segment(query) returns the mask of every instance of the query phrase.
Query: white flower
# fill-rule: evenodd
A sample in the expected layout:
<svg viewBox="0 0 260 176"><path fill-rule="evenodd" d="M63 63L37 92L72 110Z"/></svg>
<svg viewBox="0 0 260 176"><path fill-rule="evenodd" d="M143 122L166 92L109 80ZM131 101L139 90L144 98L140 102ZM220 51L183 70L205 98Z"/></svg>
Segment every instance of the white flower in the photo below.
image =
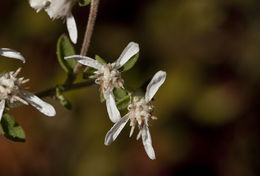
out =
<svg viewBox="0 0 260 176"><path fill-rule="evenodd" d="M33 8L38 12L43 9L47 12L51 19L62 19L66 18L67 30L68 28L69 35L73 43L77 43L77 36L78 36L77 32L77 28L75 20L71 12L72 8L76 1L77 0L30 0L29 2L31 7Z"/></svg>
<svg viewBox="0 0 260 176"><path fill-rule="evenodd" d="M118 87L123 88L123 81L121 77L121 74L119 70L128 60L139 52L139 45L136 43L132 42L131 41L123 51L119 58L113 63L103 64L99 63L97 60L84 56L77 55L66 57L64 58L67 59L73 58L75 59L80 63L87 66L91 67L97 70L95 73L95 75L90 78L96 78L95 82L100 85L102 91L105 99L106 101L106 105L109 116L109 117L113 123L117 122L121 117L121 116L116 106L115 99L113 93L113 91L114 87Z"/></svg>
<svg viewBox="0 0 260 176"><path fill-rule="evenodd" d="M13 58L23 61L24 64L25 62L25 61L24 57L21 55L22 54L14 50L7 48L0 48L0 55L3 56L11 58Z"/></svg>
<svg viewBox="0 0 260 176"><path fill-rule="evenodd" d="M17 76L21 70L20 68L15 72L8 72L0 75L0 120L1 120L5 105L11 105L18 102L22 103L26 105L30 104L40 111L42 113L48 116L54 116L56 113L54 108L49 104L43 101L35 95L27 91L23 90L20 89L21 86L29 81L29 79L19 78L17 78Z"/></svg>
<svg viewBox="0 0 260 176"><path fill-rule="evenodd" d="M131 137L134 131L136 124L138 125L140 131L139 132L137 136L137 140L138 139L142 136L142 141L146 152L150 159L155 159L155 153L152 145L152 141L148 126L148 123L149 119L155 119L157 118L152 115L153 110L153 106L150 103L150 102L155 94L159 88L164 82L166 78L166 72L160 71L158 71L154 76L150 83L148 85L146 90L145 97L140 98L136 97L132 98L131 102L128 107L129 112L116 123L114 125L107 133L105 139L105 145L110 145L117 137L128 121L130 120L131 131L130 132L130 137Z"/></svg>

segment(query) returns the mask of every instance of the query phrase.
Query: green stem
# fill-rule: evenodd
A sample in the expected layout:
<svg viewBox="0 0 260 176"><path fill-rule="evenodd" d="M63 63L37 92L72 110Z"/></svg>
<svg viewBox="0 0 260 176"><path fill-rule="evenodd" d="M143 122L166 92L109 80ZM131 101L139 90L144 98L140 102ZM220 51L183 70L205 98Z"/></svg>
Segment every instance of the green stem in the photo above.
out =
<svg viewBox="0 0 260 176"><path fill-rule="evenodd" d="M65 92L78 89L91 86L95 84L94 80L88 80L90 81L80 82L82 83L77 83L69 85L68 84L58 85L52 88L36 93L37 96L41 98L47 97L50 96L54 96L56 93L56 88L58 87L62 87L63 91L64 92Z"/></svg>

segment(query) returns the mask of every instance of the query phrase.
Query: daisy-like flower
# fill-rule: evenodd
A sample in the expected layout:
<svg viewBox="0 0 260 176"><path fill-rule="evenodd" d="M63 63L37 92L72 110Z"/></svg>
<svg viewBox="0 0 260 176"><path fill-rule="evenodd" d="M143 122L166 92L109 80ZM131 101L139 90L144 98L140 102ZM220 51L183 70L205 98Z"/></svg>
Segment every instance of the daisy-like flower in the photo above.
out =
<svg viewBox="0 0 260 176"><path fill-rule="evenodd" d="M131 41L123 51L120 56L114 63L102 64L96 60L89 57L77 55L66 57L65 58L65 59L69 59L73 58L77 60L80 64L96 69L98 71L95 71L93 76L89 77L95 79L95 83L100 85L101 89L102 92L106 101L106 105L109 116L109 117L113 123L117 122L121 117L120 113L116 106L115 99L113 93L113 89L116 87L124 88L123 85L123 80L121 77L121 72L119 71L122 66L131 58L139 52L139 45L136 43L132 42Z"/></svg>
<svg viewBox="0 0 260 176"><path fill-rule="evenodd" d="M17 71L13 72L8 72L0 75L0 120L1 120L4 109L6 105L9 105L10 107L14 104L18 102L27 105L29 104L33 106L41 112L47 116L53 116L56 114L55 110L52 105L49 104L41 100L40 98L33 94L27 91L21 89L21 86L29 81L29 79L20 78L16 78L21 70L21 68L20 67Z"/></svg>
<svg viewBox="0 0 260 176"><path fill-rule="evenodd" d="M25 63L25 59L24 58L21 54L21 53L11 49L7 48L0 48L0 55L3 56L16 59L20 60L24 63Z"/></svg>
<svg viewBox="0 0 260 176"><path fill-rule="evenodd" d="M155 159L155 153L152 145L152 141L148 126L148 121L151 119L157 119L156 117L152 115L153 110L154 108L150 103L150 102L155 94L159 88L164 82L166 78L166 72L160 71L158 71L154 76L151 81L148 85L146 89L145 97L136 97L132 98L131 102L128 106L128 108L129 112L116 123L114 125L108 132L105 137L105 145L110 145L117 137L128 121L130 120L131 131L130 132L130 137L131 137L134 131L136 125L138 125L139 130L140 130L137 136L137 140L138 139L142 136L142 141L146 152L150 159Z"/></svg>
<svg viewBox="0 0 260 176"><path fill-rule="evenodd" d="M66 19L66 21L68 32L72 42L75 43L77 43L77 36L78 36L77 32L77 28L75 20L71 12L73 6L77 0L29 0L30 6L36 10L37 13L43 9L44 9L52 19Z"/></svg>

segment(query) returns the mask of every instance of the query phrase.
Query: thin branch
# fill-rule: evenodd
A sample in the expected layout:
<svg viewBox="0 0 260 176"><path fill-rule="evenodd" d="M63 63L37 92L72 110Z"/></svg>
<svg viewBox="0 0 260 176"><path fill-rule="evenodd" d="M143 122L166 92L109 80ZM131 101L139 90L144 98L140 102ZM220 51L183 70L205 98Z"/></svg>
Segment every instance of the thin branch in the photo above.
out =
<svg viewBox="0 0 260 176"><path fill-rule="evenodd" d="M52 96L54 96L56 93L56 89L57 87L61 87L63 90L63 92L65 92L78 89L91 86L95 84L94 80L89 80L91 81L80 82L82 83L77 83L69 85L68 84L58 85L52 88L36 93L37 96L41 98Z"/></svg>
<svg viewBox="0 0 260 176"><path fill-rule="evenodd" d="M82 46L80 55L85 56L87 53L89 46L90 42L94 27L98 10L98 8L99 0L91 0L91 6L89 14L88 22L85 33L84 40ZM80 62L79 64L78 62L74 70L74 74L76 75L78 73L81 66Z"/></svg>

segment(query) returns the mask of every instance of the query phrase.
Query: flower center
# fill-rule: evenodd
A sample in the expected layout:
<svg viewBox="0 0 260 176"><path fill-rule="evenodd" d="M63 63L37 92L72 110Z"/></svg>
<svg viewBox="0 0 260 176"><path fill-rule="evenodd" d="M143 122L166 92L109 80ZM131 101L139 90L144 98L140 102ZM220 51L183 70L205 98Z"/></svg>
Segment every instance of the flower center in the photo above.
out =
<svg viewBox="0 0 260 176"><path fill-rule="evenodd" d="M146 102L144 98L143 98L139 100L135 100L130 104L129 104L128 108L130 116L131 123L130 126L134 126L136 123L137 121L139 126L142 126L142 124L147 123L150 118L152 118L153 106L148 103L150 102Z"/></svg>
<svg viewBox="0 0 260 176"><path fill-rule="evenodd" d="M17 89L18 89L18 87L15 82L17 81L17 77L16 79L12 74L13 73L7 73L3 74L0 78L0 100L7 99L9 95Z"/></svg>
<svg viewBox="0 0 260 176"><path fill-rule="evenodd" d="M96 79L96 83L101 85L102 92L104 93L108 93L112 91L115 86L118 87L122 87L123 83L123 79L122 81L120 73L113 65L110 64L106 64L108 65L104 65L98 72L98 78Z"/></svg>

